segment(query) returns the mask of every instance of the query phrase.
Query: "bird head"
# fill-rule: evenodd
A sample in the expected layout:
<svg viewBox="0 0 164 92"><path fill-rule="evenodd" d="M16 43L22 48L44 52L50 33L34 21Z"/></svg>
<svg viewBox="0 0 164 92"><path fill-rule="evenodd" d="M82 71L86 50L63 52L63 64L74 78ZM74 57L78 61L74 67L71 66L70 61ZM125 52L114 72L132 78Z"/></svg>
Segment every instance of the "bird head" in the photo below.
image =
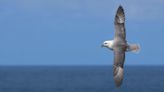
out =
<svg viewBox="0 0 164 92"><path fill-rule="evenodd" d="M108 40L110 41L104 41L102 45L102 47L104 47L108 48L112 50L113 48L113 40Z"/></svg>

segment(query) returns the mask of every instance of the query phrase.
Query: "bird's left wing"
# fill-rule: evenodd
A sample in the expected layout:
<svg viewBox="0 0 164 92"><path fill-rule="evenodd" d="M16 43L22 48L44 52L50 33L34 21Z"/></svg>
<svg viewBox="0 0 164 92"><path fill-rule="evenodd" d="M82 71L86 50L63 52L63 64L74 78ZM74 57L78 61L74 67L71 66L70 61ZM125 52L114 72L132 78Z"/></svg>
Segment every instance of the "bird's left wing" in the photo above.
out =
<svg viewBox="0 0 164 92"><path fill-rule="evenodd" d="M125 51L120 49L115 49L114 52L114 59L113 72L115 83L118 88L122 83L123 77L123 69L125 57Z"/></svg>

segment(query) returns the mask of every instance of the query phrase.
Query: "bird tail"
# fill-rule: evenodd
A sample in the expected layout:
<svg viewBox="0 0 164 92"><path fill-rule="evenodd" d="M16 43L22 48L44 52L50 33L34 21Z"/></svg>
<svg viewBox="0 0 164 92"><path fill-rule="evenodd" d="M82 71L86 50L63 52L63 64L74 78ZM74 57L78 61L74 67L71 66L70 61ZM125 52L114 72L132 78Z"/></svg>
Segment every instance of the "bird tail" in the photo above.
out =
<svg viewBox="0 0 164 92"><path fill-rule="evenodd" d="M128 51L132 52L139 53L140 49L140 45L138 44L128 44L127 51L130 52Z"/></svg>
<svg viewBox="0 0 164 92"><path fill-rule="evenodd" d="M113 71L114 75L114 79L116 87L120 87L121 83L122 85L123 75L123 68L119 66L114 66L114 73Z"/></svg>

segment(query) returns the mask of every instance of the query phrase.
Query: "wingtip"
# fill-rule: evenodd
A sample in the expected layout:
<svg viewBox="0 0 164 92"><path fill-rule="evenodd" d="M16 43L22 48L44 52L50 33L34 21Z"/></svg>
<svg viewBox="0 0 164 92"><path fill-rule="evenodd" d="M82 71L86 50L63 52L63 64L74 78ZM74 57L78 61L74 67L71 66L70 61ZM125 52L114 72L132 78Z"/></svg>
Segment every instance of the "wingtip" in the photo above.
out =
<svg viewBox="0 0 164 92"><path fill-rule="evenodd" d="M120 88L122 84L123 81L117 82L119 81L115 81L115 86L118 88Z"/></svg>
<svg viewBox="0 0 164 92"><path fill-rule="evenodd" d="M119 5L119 8L123 8L122 5Z"/></svg>
<svg viewBox="0 0 164 92"><path fill-rule="evenodd" d="M125 21L125 16L123 7L120 5L117 10L116 13L115 19L115 23L124 23Z"/></svg>
<svg viewBox="0 0 164 92"><path fill-rule="evenodd" d="M122 5L119 5L118 10L123 10L123 9Z"/></svg>
<svg viewBox="0 0 164 92"><path fill-rule="evenodd" d="M118 88L122 85L123 77L123 68L119 67L114 67L117 69L113 71L117 74L114 74L114 79L116 87Z"/></svg>

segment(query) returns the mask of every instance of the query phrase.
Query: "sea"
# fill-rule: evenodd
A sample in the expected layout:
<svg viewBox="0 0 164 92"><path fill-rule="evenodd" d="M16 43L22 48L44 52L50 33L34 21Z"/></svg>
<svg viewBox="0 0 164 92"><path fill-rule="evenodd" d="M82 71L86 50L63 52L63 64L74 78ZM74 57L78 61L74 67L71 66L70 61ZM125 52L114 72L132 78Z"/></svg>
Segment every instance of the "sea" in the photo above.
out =
<svg viewBox="0 0 164 92"><path fill-rule="evenodd" d="M112 66L0 66L0 92L164 92L164 66L125 66L124 71L124 78L123 83L121 87L117 88L114 83L112 71Z"/></svg>

